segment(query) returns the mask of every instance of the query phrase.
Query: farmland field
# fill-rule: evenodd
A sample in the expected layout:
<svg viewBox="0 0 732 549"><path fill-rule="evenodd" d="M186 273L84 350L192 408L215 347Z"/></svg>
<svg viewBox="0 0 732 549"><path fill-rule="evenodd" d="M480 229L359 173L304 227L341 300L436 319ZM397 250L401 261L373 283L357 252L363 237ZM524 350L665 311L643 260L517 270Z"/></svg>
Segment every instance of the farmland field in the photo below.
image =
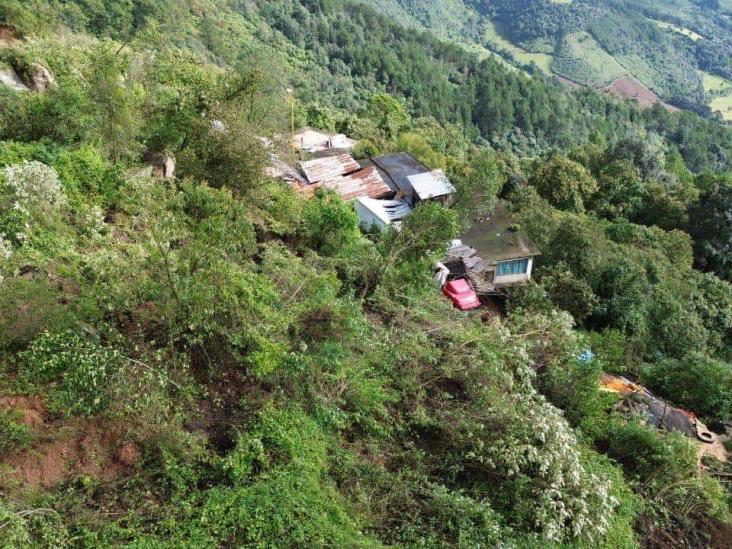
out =
<svg viewBox="0 0 732 549"><path fill-rule="evenodd" d="M556 56L551 66L553 72L575 82L592 87L603 87L626 75L628 71L611 55L587 32L581 32L568 35L561 43Z"/></svg>
<svg viewBox="0 0 732 549"><path fill-rule="evenodd" d="M701 71L704 88L706 92L720 92L724 91L729 88L732 88L732 82L722 77L707 72Z"/></svg>
<svg viewBox="0 0 732 549"><path fill-rule="evenodd" d="M719 111L725 120L732 121L732 81L719 76L702 71L701 74L705 92L711 95L711 99L708 104L713 111Z"/></svg>
<svg viewBox="0 0 732 549"><path fill-rule="evenodd" d="M719 111L724 119L728 121L732 121L732 90L726 95L714 98L710 103L710 106L713 111Z"/></svg>
<svg viewBox="0 0 732 549"><path fill-rule="evenodd" d="M666 29L672 30L672 31L685 36L695 42L703 39L703 36L702 36L690 29L665 22L651 19L655 24L661 28Z"/></svg>
<svg viewBox="0 0 732 549"><path fill-rule="evenodd" d="M521 64L527 64L534 63L546 74L552 74L551 67L553 59L552 55L545 53L535 53L529 52L520 47L515 45L500 35L493 22L487 22L486 26L485 41L492 47L500 51L505 51L511 54L514 60Z"/></svg>

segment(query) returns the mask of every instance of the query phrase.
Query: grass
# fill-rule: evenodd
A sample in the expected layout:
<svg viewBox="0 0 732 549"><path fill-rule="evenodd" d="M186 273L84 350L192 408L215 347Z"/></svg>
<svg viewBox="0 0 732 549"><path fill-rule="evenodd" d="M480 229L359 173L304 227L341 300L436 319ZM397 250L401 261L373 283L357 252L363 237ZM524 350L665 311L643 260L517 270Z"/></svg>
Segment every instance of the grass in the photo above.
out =
<svg viewBox="0 0 732 549"><path fill-rule="evenodd" d="M713 111L719 111L721 114L724 120L732 121L732 89L727 95L720 96L715 98L710 102L710 106Z"/></svg>
<svg viewBox="0 0 732 549"><path fill-rule="evenodd" d="M489 45L497 50L508 52L516 62L526 65L533 63L537 65L545 74L552 74L551 65L554 58L553 55L546 53L532 53L512 43L502 36L501 36L493 23L489 21L486 24L485 40Z"/></svg>
<svg viewBox="0 0 732 549"><path fill-rule="evenodd" d="M695 42L703 39L703 36L702 36L690 29L665 22L651 19L655 24L664 29L668 29L672 31L685 36Z"/></svg>
<svg viewBox="0 0 732 549"><path fill-rule="evenodd" d="M603 87L628 74L624 67L595 40L589 33L579 32L567 36L562 42L552 65L553 72L577 83L593 87Z"/></svg>
<svg viewBox="0 0 732 549"><path fill-rule="evenodd" d="M722 77L707 72L701 71L704 88L706 92L717 92L715 93L723 92L732 87L732 82Z"/></svg>
<svg viewBox="0 0 732 549"><path fill-rule="evenodd" d="M719 111L725 120L732 121L732 81L716 75L701 71L702 78L705 92L712 95L709 105L712 111Z"/></svg>

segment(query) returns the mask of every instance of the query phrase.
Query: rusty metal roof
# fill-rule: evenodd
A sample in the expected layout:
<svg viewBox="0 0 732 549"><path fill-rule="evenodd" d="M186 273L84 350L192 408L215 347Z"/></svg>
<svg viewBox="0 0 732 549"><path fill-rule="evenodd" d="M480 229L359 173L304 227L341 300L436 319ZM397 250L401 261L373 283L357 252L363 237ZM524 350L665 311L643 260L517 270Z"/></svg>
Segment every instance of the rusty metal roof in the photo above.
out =
<svg viewBox="0 0 732 549"><path fill-rule="evenodd" d="M374 167L370 167L351 174L322 182L322 186L336 191L344 200L349 200L359 197L381 198L392 194L392 190L388 186Z"/></svg>
<svg viewBox="0 0 732 549"><path fill-rule="evenodd" d="M375 167L370 167L348 175L326 180L316 184L303 187L301 192L307 196L312 196L318 188L323 188L333 190L344 200L348 201L358 197L381 198L389 196L393 194L392 190L384 181Z"/></svg>
<svg viewBox="0 0 732 549"><path fill-rule="evenodd" d="M329 180L352 173L360 169L360 165L354 160L350 154L340 154L338 155L325 157L301 162L301 167L303 172L311 184Z"/></svg>

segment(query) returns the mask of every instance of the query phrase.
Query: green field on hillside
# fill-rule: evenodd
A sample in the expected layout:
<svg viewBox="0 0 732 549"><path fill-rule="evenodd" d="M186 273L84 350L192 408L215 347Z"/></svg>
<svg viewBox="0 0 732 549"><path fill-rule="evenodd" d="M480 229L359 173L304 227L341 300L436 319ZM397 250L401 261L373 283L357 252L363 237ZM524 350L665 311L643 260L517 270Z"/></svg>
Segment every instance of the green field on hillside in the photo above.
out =
<svg viewBox="0 0 732 549"><path fill-rule="evenodd" d="M705 91L712 97L708 104L713 111L719 111L725 120L732 121L732 81L713 74L701 71L701 74Z"/></svg>
<svg viewBox="0 0 732 549"><path fill-rule="evenodd" d="M534 63L546 74L552 74L551 66L554 58L554 56L546 53L535 53L527 51L520 47L510 42L499 33L496 27L492 22L488 21L485 25L485 39L488 45L496 50L508 52L512 56L514 60L521 64L529 64Z"/></svg>
<svg viewBox="0 0 732 549"><path fill-rule="evenodd" d="M685 36L695 42L703 39L704 37L690 29L672 24L667 22L650 19L659 27L665 29L667 29L682 35Z"/></svg>
<svg viewBox="0 0 732 549"><path fill-rule="evenodd" d="M601 87L609 84L628 73L618 61L598 44L596 40L588 33L581 32L569 35L561 42L551 67L553 72L575 82L592 87Z"/></svg>

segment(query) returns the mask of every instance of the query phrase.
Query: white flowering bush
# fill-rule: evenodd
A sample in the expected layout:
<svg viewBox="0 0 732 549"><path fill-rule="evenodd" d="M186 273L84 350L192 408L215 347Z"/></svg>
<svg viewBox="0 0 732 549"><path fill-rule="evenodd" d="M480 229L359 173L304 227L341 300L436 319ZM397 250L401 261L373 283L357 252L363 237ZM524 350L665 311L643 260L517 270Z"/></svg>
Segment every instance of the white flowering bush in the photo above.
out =
<svg viewBox="0 0 732 549"><path fill-rule="evenodd" d="M23 164L6 167L2 172L6 185L13 190L18 201L30 206L53 205L60 204L65 199L58 174L54 169L40 162L32 161Z"/></svg>
<svg viewBox="0 0 732 549"><path fill-rule="evenodd" d="M3 268L5 263L9 260L13 253L13 249L12 245L9 241L5 239L4 235L0 232L0 284L3 280Z"/></svg>
<svg viewBox="0 0 732 549"><path fill-rule="evenodd" d="M611 495L611 483L585 471L578 442L573 432L558 410L541 399L525 396L514 402L511 410L506 410L501 419L508 420L500 436L474 455L478 461L488 464L507 478L515 480L516 490L527 490L523 497L534 502L532 512L535 526L546 540L559 543L567 538L578 537L593 539L605 533L609 525L608 520L619 502Z"/></svg>
<svg viewBox="0 0 732 549"><path fill-rule="evenodd" d="M42 163L35 161L7 167L0 171L0 232L5 235L5 239L19 246L26 239L34 214L40 215L60 206L65 202L65 198L58 174L54 169Z"/></svg>

